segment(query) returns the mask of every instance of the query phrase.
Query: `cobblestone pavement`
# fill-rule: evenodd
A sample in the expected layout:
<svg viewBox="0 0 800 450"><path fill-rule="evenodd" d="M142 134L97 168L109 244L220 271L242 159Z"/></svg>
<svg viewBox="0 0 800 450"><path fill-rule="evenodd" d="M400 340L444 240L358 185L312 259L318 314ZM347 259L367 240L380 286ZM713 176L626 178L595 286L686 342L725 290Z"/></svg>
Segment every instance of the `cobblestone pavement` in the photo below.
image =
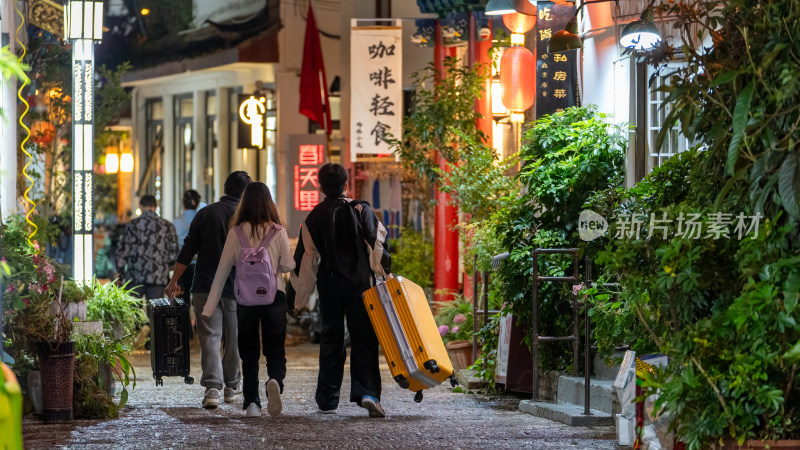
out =
<svg viewBox="0 0 800 450"><path fill-rule="evenodd" d="M192 353L192 375L198 381L187 386L180 377L164 378L164 387L156 387L150 369L149 352L138 352L131 357L136 369L137 386L131 393L128 405L118 419L99 421L75 421L69 424L44 425L38 419L26 417L23 425L25 448L103 448L126 449L169 448L502 448L614 449L613 428L574 428L517 412L518 399L512 397L454 393L445 385L426 391L424 400L418 404L413 401L413 393L399 388L391 379L388 368L382 361L384 387L382 403L387 413L387 419L369 419L365 410L349 402L340 404L336 415L318 414L314 398L317 369L318 347L307 342L287 347L288 372L285 384L283 415L271 420L264 409L261 418L244 419L240 400L235 404L224 404L216 410L205 410L199 407L204 390L200 385L199 352ZM349 392L348 365L341 397L346 400ZM264 401L263 383L267 375L262 367L261 396Z"/></svg>

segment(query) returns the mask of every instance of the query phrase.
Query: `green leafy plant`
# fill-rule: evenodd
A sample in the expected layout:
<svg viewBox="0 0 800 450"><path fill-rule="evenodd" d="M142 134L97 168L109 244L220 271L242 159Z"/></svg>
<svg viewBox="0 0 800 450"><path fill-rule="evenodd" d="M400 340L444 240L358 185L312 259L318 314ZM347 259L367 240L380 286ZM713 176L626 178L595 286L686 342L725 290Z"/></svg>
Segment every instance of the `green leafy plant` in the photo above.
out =
<svg viewBox="0 0 800 450"><path fill-rule="evenodd" d="M97 279L93 279L91 284L92 296L87 303L87 319L91 321L102 321L106 330L114 330L120 336L133 334L136 329L148 320L142 306L141 299L127 282L119 286L115 280L102 285Z"/></svg>
<svg viewBox="0 0 800 450"><path fill-rule="evenodd" d="M75 337L76 345L76 355L74 385L74 411L76 418L95 419L116 418L120 409L124 407L127 402L129 394L128 386L132 384L131 389L135 388L135 370L126 357L131 348L121 339L113 339L98 333L90 335L79 335ZM112 397L107 392L106 382L113 382L113 379L106 379L103 375L104 366L119 381L122 388L120 395L119 403L115 404Z"/></svg>
<svg viewBox="0 0 800 450"><path fill-rule="evenodd" d="M466 137L479 141L485 138L482 132L477 128L476 121L479 117L474 106L475 99L483 95L488 68L484 66L477 66L471 69L464 67L456 58L445 58L444 71L440 74L433 63L411 75L416 90L411 114L404 120L402 137L390 141L394 151L399 154L403 164L419 173L421 182L432 184L439 180L439 171L438 156L453 164L461 160L460 150Z"/></svg>
<svg viewBox="0 0 800 450"><path fill-rule="evenodd" d="M577 247L582 245L577 233L578 218L585 202L598 191L620 188L623 182L622 171L626 143L625 126L610 124L608 116L597 112L594 106L567 109L541 118L532 124L525 136L525 144L520 153L522 167L516 178L523 190L520 195L509 196L500 208L492 214L486 225L490 229L495 230L502 249L511 253L496 272L503 284L504 311L512 314L519 325L526 327L530 326L532 310L531 289L533 250L537 248ZM559 313L560 307L573 293L570 285L554 283L544 283L540 286L539 299L540 332L544 335L564 335L571 325L572 316ZM568 345L555 344L541 347L541 359L543 368L565 370L571 363L571 350ZM540 259L538 270L542 275L561 276L572 269L571 257L564 255L549 255Z"/></svg>
<svg viewBox="0 0 800 450"><path fill-rule="evenodd" d="M607 280L619 279L623 292L620 303L593 294L595 318L607 318L615 306L635 321L627 333L619 327L595 326L599 342L607 346L616 338L661 351L669 356L669 366L645 379L645 394L659 396L656 409L672 418L672 427L690 448L705 448L725 438L737 440L799 439L797 418L800 395L798 368L800 349L800 314L797 309L800 280L797 219L800 215L797 139L800 110L796 100L800 82L790 75L797 63L786 43L800 37L800 10L796 1L729 0L721 2L670 2L656 8L659 15L676 18L682 42L680 53L686 64L679 67L664 65L676 52L666 44L646 58L662 70L656 75L668 77L665 103L671 108L656 145L677 126L687 138L705 151L675 158L628 192L608 192L600 202L616 213L637 212L708 214L712 213L758 215L762 220L759 235L724 240L667 238L610 241L598 257Z"/></svg>
<svg viewBox="0 0 800 450"><path fill-rule="evenodd" d="M400 239L389 239L389 245L392 250L392 269L393 273L407 278L423 288L430 288L433 284L433 244L432 239L427 232L417 231L412 228L401 228Z"/></svg>

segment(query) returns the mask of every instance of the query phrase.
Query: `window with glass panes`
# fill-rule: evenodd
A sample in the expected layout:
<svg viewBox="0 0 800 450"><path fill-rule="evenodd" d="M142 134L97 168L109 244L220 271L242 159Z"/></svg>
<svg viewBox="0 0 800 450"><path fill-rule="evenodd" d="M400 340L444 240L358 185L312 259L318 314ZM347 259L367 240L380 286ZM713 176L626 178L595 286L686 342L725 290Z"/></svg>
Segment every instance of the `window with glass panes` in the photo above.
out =
<svg viewBox="0 0 800 450"><path fill-rule="evenodd" d="M145 168L140 181L140 185L137 193L139 197L148 194L154 195L159 205L156 213L161 214L162 186L162 168L163 140L163 125L164 111L163 102L159 99L151 99L146 101L146 129L144 154Z"/></svg>
<svg viewBox="0 0 800 450"><path fill-rule="evenodd" d="M206 134L204 156L204 170L201 179L204 186L201 195L204 201L210 205L216 198L214 190L214 164L218 151L219 124L217 116L217 97L213 91L206 92L206 113L205 132Z"/></svg>
<svg viewBox="0 0 800 450"><path fill-rule="evenodd" d="M662 103L669 94L659 89L669 83L669 76L660 75L656 76L649 74L647 109L647 142L648 154L647 169L648 173L671 157L689 148L689 140L681 134L677 124L670 131L665 137L661 146L657 148L657 138L664 122L670 113L672 105Z"/></svg>
<svg viewBox="0 0 800 450"><path fill-rule="evenodd" d="M194 189L192 182L192 163L194 143L193 127L194 107L194 102L192 94L187 94L175 97L174 111L175 123L175 153L174 178L177 182L174 194L174 209L173 213L175 217L179 216L182 212L182 201L183 193L189 189Z"/></svg>

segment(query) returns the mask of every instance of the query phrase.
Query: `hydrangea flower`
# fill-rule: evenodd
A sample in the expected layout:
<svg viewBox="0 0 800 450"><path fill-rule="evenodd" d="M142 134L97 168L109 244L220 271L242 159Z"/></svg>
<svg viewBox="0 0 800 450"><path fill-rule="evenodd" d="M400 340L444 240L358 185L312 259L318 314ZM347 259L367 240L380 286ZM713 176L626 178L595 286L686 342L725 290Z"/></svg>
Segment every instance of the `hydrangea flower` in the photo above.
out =
<svg viewBox="0 0 800 450"><path fill-rule="evenodd" d="M445 336L450 330L450 328L446 325L442 325L438 327L439 332L441 336Z"/></svg>
<svg viewBox="0 0 800 450"><path fill-rule="evenodd" d="M453 319L453 323L459 324L462 323L466 322L467 319L466 318L464 314L456 314Z"/></svg>
<svg viewBox="0 0 800 450"><path fill-rule="evenodd" d="M459 332L460 328L459 326L455 326L452 328L452 332L455 334Z"/></svg>

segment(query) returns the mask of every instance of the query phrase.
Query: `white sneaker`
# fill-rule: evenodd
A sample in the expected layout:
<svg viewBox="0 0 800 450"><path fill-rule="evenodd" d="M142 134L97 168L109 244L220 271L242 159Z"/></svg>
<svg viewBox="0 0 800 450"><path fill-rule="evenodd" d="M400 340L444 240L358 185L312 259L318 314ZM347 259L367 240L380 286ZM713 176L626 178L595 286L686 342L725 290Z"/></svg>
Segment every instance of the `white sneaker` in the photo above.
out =
<svg viewBox="0 0 800 450"><path fill-rule="evenodd" d="M206 389L205 395L202 402L202 407L208 409L213 409L219 407L220 394L219 390L214 388Z"/></svg>
<svg viewBox="0 0 800 450"><path fill-rule="evenodd" d="M226 387L224 389L224 399L225 403L233 403L238 396L242 394L242 386L240 382L236 387L232 388Z"/></svg>
<svg viewBox="0 0 800 450"><path fill-rule="evenodd" d="M270 417L275 418L279 416L282 410L282 401L280 391L280 387L277 381L271 378L266 384L267 404L267 409Z"/></svg>
<svg viewBox="0 0 800 450"><path fill-rule="evenodd" d="M261 412L261 408L254 402L247 406L245 413L245 417L260 417Z"/></svg>

